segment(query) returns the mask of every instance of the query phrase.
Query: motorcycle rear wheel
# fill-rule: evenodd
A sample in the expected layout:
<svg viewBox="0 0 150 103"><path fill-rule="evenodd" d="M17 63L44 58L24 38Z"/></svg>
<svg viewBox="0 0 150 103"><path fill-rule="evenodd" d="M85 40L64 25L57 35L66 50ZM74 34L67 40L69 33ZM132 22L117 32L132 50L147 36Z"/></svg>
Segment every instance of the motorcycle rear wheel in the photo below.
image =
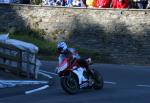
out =
<svg viewBox="0 0 150 103"><path fill-rule="evenodd" d="M79 89L79 84L77 79L75 75L76 74L71 73L69 77L69 75L62 77L61 76L60 82L61 80L61 85L64 91L68 93L69 94L75 94L79 91L80 87Z"/></svg>

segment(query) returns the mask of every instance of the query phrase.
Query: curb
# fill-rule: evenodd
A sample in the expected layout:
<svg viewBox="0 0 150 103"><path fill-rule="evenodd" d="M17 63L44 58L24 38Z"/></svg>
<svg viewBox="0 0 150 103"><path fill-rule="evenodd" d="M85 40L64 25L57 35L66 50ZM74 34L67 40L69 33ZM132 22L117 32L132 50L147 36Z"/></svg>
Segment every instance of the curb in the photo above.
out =
<svg viewBox="0 0 150 103"><path fill-rule="evenodd" d="M28 80L0 80L0 88L14 87L17 86L28 85L32 85L43 84L47 84L50 82L46 81L36 81L32 80L34 81Z"/></svg>
<svg viewBox="0 0 150 103"><path fill-rule="evenodd" d="M38 74L43 76L49 79L47 81L45 80L40 80L42 81L38 80L0 80L0 89L3 88L13 87L17 86L30 85L35 85L40 84L51 85L52 84L49 80L53 78L52 76L48 74L41 71L38 73Z"/></svg>

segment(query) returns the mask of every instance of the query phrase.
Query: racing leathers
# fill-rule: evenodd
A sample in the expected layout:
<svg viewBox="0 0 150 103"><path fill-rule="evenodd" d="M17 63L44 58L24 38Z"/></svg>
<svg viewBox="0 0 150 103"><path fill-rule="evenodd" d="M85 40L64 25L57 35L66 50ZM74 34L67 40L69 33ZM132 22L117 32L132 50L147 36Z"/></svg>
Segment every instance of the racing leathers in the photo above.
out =
<svg viewBox="0 0 150 103"><path fill-rule="evenodd" d="M62 53L60 53L59 58L59 65L64 59L65 58L67 57L68 59L69 57L70 63L74 63L72 62L77 59L80 66L84 68L89 72L90 72L89 69L89 65L86 60L86 59L80 57L80 56L77 51L73 48L68 48Z"/></svg>

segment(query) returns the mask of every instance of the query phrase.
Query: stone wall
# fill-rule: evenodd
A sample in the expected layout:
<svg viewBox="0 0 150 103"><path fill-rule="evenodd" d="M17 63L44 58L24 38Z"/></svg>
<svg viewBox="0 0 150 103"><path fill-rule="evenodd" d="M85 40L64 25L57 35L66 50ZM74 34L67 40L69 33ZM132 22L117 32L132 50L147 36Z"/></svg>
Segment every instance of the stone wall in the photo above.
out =
<svg viewBox="0 0 150 103"><path fill-rule="evenodd" d="M19 31L23 31L31 29L40 31L41 35L46 39L53 41L64 40L64 39L78 47L96 51L103 53L108 56L112 63L135 64L150 64L150 10L140 10L118 9L101 9L71 8L55 7L27 5L0 5L0 32L8 31L9 32Z"/></svg>

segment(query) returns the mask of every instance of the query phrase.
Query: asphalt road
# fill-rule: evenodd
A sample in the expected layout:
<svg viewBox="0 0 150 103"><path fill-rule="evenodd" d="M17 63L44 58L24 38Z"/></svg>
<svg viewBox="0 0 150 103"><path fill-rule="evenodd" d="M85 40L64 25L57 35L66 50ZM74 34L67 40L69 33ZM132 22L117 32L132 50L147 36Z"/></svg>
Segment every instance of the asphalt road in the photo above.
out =
<svg viewBox="0 0 150 103"><path fill-rule="evenodd" d="M77 94L75 95L69 95L63 91L59 83L59 79L57 75L50 74L55 82L53 85L48 88L44 90L26 95L25 96L24 91L36 88L35 86L18 87L0 90L0 103L82 103L132 103L150 103L150 66L132 66L124 65L104 64L95 64L91 67L99 71L103 76L105 83L104 82L104 87L102 90L98 91L91 89L83 90ZM47 74L54 72L55 66L56 66L56 62L43 62L43 67L42 65L41 69L48 72Z"/></svg>

